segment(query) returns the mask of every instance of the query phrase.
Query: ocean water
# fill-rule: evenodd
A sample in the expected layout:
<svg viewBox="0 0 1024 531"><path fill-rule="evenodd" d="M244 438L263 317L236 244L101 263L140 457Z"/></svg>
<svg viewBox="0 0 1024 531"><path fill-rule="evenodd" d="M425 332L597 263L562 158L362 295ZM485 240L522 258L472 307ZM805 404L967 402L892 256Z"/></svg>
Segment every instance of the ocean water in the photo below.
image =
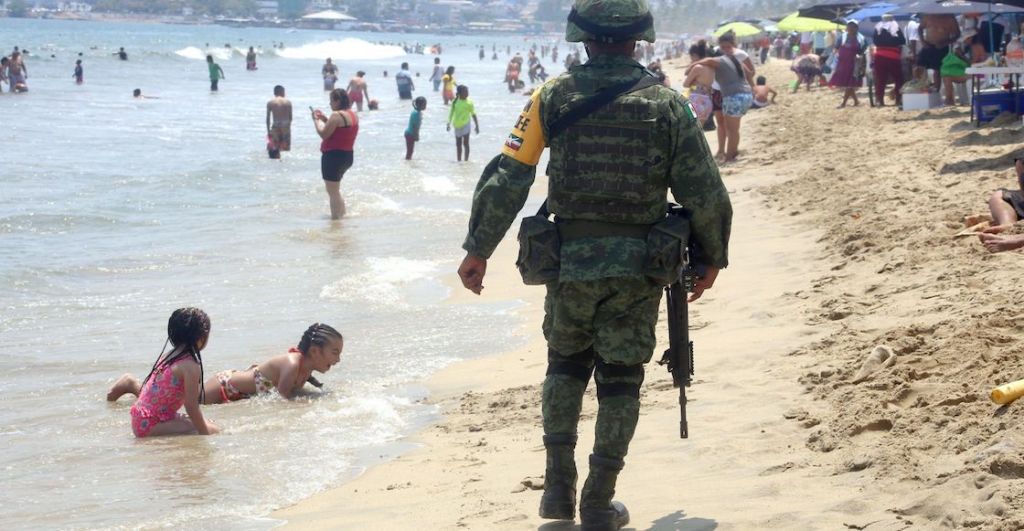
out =
<svg viewBox="0 0 1024 531"><path fill-rule="evenodd" d="M498 150L525 99L508 93L502 82L507 46L524 52L532 41L521 37L396 35L261 29L0 19L0 49L28 48L29 94L0 94L2 165L0 172L0 483L0 516L6 529L65 529L178 527L240 529L272 528L269 511L351 478L368 466L407 448L402 438L437 417L420 382L443 366L521 342L514 302L451 303L449 298L474 186L484 163ZM292 347L308 325L321 320L340 329L347 339L341 363L321 378L326 392L290 402L275 396L203 408L226 431L219 436L135 440L130 431L128 396L112 406L103 399L108 386L124 371L144 376L160 351L172 309L198 305L212 316L212 340L203 354L207 375L228 368L241 369ZM342 222L331 222L319 170L318 141L306 108L328 108L319 71L328 54L339 64L343 80L365 69L371 96L381 101L381 111L362 113L354 164L341 185L351 212ZM456 163L452 137L444 132L446 109L429 85L432 55L407 55L391 42L443 43L442 65L455 65L457 80L470 86L482 132L472 138L473 163ZM291 150L278 162L265 158L265 104L275 84L285 85L295 110ZM403 131L411 108L398 100L392 76L404 60L418 73L417 93L430 99L414 161L404 161ZM210 94L204 56L209 48L226 72L219 94ZM245 71L243 52L251 45L263 48L257 72ZM86 84L76 87L71 77L77 53L82 52ZM122 45L130 55L126 63L111 55ZM134 100L133 88L160 99ZM477 44L487 45L488 58L477 60ZM490 59L491 43L502 49L497 62ZM548 60L549 73L563 71Z"/></svg>

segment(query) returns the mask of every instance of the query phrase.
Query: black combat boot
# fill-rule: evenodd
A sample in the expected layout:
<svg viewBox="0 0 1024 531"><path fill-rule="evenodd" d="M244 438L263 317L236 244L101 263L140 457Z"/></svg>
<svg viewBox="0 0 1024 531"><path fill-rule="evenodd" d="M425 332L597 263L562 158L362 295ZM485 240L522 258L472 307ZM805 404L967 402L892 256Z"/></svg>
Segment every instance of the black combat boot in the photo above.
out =
<svg viewBox="0 0 1024 531"><path fill-rule="evenodd" d="M629 523L629 512L622 503L612 500L617 476L625 464L622 460L603 457L592 453L590 457L590 472L583 488L580 515L581 515L582 531L617 531Z"/></svg>
<svg viewBox="0 0 1024 531"><path fill-rule="evenodd" d="M563 520L575 520L576 489L577 473L574 457L574 450L577 439L576 434L551 434L543 436L546 450L546 465L544 489L539 510L539 516L546 519Z"/></svg>

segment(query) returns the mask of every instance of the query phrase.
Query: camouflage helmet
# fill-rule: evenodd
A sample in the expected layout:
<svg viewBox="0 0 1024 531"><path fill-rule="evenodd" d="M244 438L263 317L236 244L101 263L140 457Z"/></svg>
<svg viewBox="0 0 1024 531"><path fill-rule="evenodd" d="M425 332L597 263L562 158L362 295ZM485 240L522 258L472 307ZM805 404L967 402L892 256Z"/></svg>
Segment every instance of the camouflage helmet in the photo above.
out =
<svg viewBox="0 0 1024 531"><path fill-rule="evenodd" d="M652 16L646 0L576 0L568 17L565 39L569 42L582 42L590 40L609 43L631 40L655 41L655 33Z"/></svg>

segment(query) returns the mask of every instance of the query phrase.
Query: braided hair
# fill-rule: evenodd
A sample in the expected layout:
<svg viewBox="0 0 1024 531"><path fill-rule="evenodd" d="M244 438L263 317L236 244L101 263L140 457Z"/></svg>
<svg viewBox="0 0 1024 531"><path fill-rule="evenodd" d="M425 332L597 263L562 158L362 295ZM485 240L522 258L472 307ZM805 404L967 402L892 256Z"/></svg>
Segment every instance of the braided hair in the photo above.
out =
<svg viewBox="0 0 1024 531"><path fill-rule="evenodd" d="M209 336L211 325L209 317L202 309L192 307L178 309L174 311L168 321L167 329L168 335L162 350L149 374L140 387L144 387L146 383L160 367L169 365L187 356L192 358L200 367L201 372L200 387L200 404L204 399L204 388L202 384L205 379L203 371L203 364L198 344ZM164 354L168 342L175 348L184 347L180 352L164 359Z"/></svg>
<svg viewBox="0 0 1024 531"><path fill-rule="evenodd" d="M297 347L303 356L308 356L309 348L313 345L323 347L332 339L339 339L343 341L343 335L332 327L328 325L320 323L313 323L303 334ZM317 388L322 388L324 385L311 375L306 381Z"/></svg>

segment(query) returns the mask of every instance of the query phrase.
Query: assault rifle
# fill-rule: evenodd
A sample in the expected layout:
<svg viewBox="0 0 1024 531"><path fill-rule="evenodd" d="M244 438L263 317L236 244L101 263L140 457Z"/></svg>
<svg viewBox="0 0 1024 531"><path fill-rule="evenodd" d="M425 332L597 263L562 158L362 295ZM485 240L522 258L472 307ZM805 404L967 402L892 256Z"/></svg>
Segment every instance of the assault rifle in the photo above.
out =
<svg viewBox="0 0 1024 531"><path fill-rule="evenodd" d="M687 297L689 292L693 291L696 280L700 274L694 259L700 252L692 240L689 245L684 267L678 279L671 284L665 287L669 338L669 346L658 363L665 366L672 375L673 387L679 388L680 422L680 438L688 438L688 428L686 408L687 404L686 389L691 385L694 372L694 352L693 343L689 337L688 306ZM672 205L669 210L669 215L676 215L688 217L688 212L676 205Z"/></svg>

